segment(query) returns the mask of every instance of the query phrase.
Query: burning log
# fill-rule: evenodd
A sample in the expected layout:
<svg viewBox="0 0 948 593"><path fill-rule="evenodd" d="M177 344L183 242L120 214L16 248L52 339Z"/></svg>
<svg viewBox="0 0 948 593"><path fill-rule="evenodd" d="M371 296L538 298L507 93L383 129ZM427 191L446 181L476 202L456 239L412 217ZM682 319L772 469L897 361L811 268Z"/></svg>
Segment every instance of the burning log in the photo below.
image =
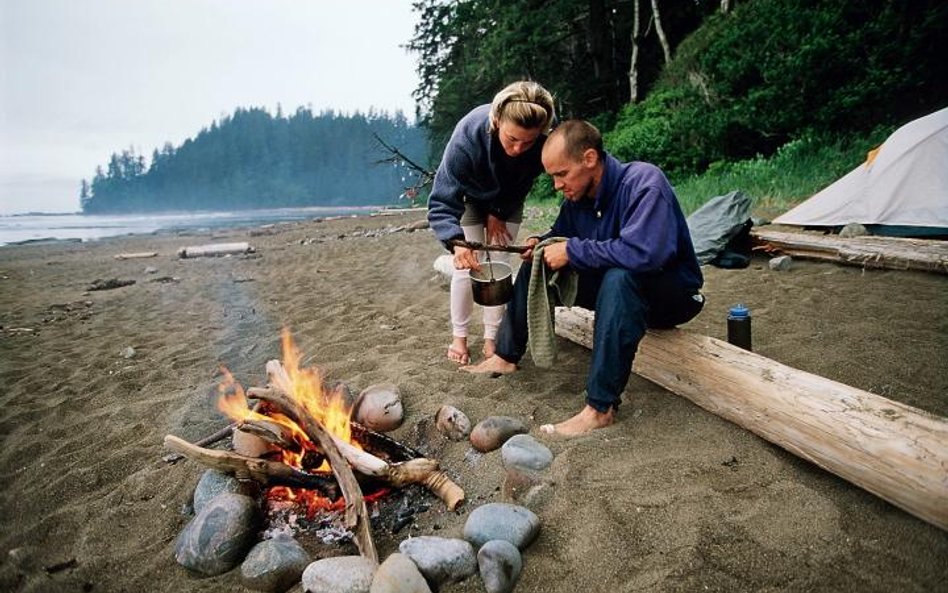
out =
<svg viewBox="0 0 948 593"><path fill-rule="evenodd" d="M204 448L172 435L166 435L164 439L165 446L178 453L213 469L234 475L237 479L252 480L267 486L284 486L317 490L328 498L337 498L339 493L335 481L327 477L303 472L281 462L249 457L228 451Z"/></svg>
<svg viewBox="0 0 948 593"><path fill-rule="evenodd" d="M425 486L443 501L449 510L454 510L463 503L465 496L463 490L442 472L437 461L425 458L418 458L396 463L391 463L356 447L327 432L327 436L336 446L348 464L361 474L379 479L399 488L409 484L421 484ZM303 425L303 417L312 420L281 388L271 384L270 388L250 388L247 392L248 396L271 404L292 419ZM278 376L282 369L278 361L271 361L267 364L268 374L274 362L274 370ZM309 431L304 425L304 430L308 435ZM278 365L280 370L275 370Z"/></svg>

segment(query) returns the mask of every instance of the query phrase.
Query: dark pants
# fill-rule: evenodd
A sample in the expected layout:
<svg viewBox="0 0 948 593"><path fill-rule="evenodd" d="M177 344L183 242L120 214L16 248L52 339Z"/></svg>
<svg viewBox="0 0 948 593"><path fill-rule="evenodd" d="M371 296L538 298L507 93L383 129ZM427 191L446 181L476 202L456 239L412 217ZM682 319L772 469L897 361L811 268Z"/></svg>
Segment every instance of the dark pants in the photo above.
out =
<svg viewBox="0 0 948 593"><path fill-rule="evenodd" d="M647 328L670 328L693 319L703 308L703 298L696 290L684 288L672 273L638 274L619 268L611 268L601 272L580 272L577 298L575 305L596 311L591 364L586 384L586 402L601 413L618 406L629 378L635 352ZM512 298L509 302L497 336L496 353L507 362L518 363L526 352L528 343L527 314L527 297L532 264L525 261L518 273Z"/></svg>

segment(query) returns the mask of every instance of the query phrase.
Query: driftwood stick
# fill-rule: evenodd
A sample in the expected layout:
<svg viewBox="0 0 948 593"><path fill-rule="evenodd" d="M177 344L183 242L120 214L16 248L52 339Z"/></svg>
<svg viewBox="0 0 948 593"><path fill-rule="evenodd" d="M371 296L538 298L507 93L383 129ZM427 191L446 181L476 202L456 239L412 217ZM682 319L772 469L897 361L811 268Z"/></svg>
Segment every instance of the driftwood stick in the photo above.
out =
<svg viewBox="0 0 948 593"><path fill-rule="evenodd" d="M524 245L489 245L477 242L456 239L449 241L449 244L453 246L457 246L475 250L494 251L516 253L523 253L531 247Z"/></svg>
<svg viewBox="0 0 948 593"><path fill-rule="evenodd" d="M231 423L212 434L195 442L194 445L198 447L206 447L216 443L231 435L237 423ZM161 458L168 463L174 463L184 458L185 455L178 453L171 453Z"/></svg>
<svg viewBox="0 0 948 593"><path fill-rule="evenodd" d="M333 442L348 464L361 474L381 479L397 487L415 483L425 485L444 502L449 510L454 510L464 502L465 494L463 490L439 469L438 461L425 458L410 459L399 463L390 463L344 441L327 432L328 436ZM255 398L270 404L297 420L295 411L291 412L288 408L296 409L298 406L278 386L272 385L266 389L250 388L247 392L248 397ZM277 377L276 382L282 380Z"/></svg>
<svg viewBox="0 0 948 593"><path fill-rule="evenodd" d="M300 451L300 445L292 437L288 430L279 423L257 418L245 419L238 424L234 429L252 434L259 437L268 443L275 445L285 450L292 451Z"/></svg>
<svg viewBox="0 0 948 593"><path fill-rule="evenodd" d="M234 475L238 479L255 481L266 486L284 486L316 490L326 497L332 499L337 498L339 493L335 481L327 477L303 472L281 462L249 457L229 451L202 448L172 435L165 435L164 442L166 447L193 460L213 469Z"/></svg>

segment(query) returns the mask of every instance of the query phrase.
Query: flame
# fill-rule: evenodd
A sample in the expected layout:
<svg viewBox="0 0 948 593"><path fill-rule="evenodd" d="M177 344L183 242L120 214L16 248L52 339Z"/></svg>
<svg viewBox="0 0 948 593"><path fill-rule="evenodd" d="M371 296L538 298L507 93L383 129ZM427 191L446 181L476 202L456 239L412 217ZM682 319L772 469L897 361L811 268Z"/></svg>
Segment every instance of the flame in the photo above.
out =
<svg viewBox="0 0 948 593"><path fill-rule="evenodd" d="M279 367L268 365L271 383L286 393L307 414L318 421L325 429L336 437L361 448L360 444L353 441L350 420L350 411L341 392L324 392L320 375L316 368L301 367L301 355L288 330L284 328L282 335L283 365ZM319 452L318 446L312 442L296 422L282 414L276 412L264 414L251 409L243 388L226 368L222 367L223 380L218 387L219 397L216 405L222 413L239 424L253 420L277 424L285 428L284 434L289 434L294 442L299 445L298 450L280 449L280 461L295 468L312 473L332 471L328 461L324 461L318 468L303 468L303 458L308 451ZM269 489L267 497L271 499L294 502L305 506L310 517L320 510L338 510L344 507L344 499L331 501L314 491L278 486Z"/></svg>

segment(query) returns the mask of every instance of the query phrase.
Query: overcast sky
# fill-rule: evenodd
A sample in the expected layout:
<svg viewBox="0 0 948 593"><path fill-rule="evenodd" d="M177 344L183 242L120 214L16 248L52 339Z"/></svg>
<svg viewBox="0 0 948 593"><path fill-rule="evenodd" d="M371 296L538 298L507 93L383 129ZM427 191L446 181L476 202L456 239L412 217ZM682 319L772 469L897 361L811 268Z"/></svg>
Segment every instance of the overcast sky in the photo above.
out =
<svg viewBox="0 0 948 593"><path fill-rule="evenodd" d="M31 211L77 211L80 179L92 179L96 165L105 166L110 154L132 146L150 158L152 150L167 141L176 145L237 107L262 106L273 112L279 102L287 115L300 106L349 112L374 108L414 116L414 103L410 95L417 85L414 56L401 47L412 37L415 19L410 0L0 0L0 213Z"/></svg>

